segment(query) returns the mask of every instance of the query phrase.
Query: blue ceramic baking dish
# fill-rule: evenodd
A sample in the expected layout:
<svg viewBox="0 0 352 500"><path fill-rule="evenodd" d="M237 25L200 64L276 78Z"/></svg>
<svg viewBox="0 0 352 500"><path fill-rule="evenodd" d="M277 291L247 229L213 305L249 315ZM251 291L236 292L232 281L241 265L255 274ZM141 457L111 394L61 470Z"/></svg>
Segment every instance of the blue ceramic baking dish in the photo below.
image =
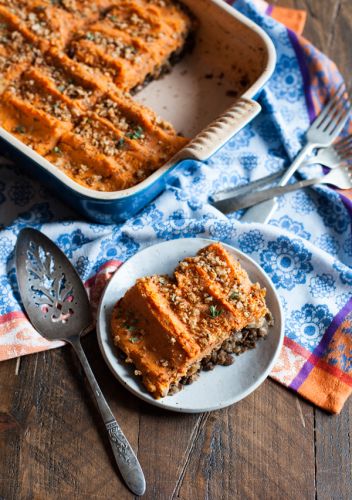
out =
<svg viewBox="0 0 352 500"><path fill-rule="evenodd" d="M250 121L261 109L258 103L254 100L273 72L276 59L275 49L270 39L261 28L221 0L182 0L196 16L198 23L194 50L175 66L169 74L149 84L133 98L150 107L187 137L193 138L190 143L153 174L134 187L116 192L99 192L81 186L37 153L0 127L1 148L7 150L11 158L18 159L35 178L44 183L74 208L91 220L102 223L122 222L138 212L164 189L170 173L183 161L192 160L205 161Z"/></svg>

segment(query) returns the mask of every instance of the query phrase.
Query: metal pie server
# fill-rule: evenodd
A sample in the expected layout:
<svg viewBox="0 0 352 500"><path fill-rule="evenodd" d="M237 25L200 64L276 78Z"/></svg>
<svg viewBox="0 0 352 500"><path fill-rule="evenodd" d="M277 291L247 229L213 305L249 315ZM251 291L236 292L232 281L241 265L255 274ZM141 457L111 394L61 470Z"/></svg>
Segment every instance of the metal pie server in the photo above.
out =
<svg viewBox="0 0 352 500"><path fill-rule="evenodd" d="M72 265L58 247L48 238L36 229L26 228L20 232L16 246L16 265L17 277L21 298L25 309L31 322L37 331L48 340L62 340L70 344L74 349L81 363L90 384L107 431L110 442L119 470L127 485L134 494L142 496L145 491L145 479L140 465L130 445L116 421L101 391L80 343L80 336L90 328L93 322L87 295L81 280Z"/></svg>

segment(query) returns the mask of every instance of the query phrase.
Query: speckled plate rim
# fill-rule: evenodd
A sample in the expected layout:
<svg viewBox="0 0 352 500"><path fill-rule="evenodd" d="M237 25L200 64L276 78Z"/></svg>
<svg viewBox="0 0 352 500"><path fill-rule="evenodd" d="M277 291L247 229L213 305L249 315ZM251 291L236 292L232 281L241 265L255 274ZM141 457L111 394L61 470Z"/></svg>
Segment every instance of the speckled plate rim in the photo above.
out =
<svg viewBox="0 0 352 500"><path fill-rule="evenodd" d="M235 358L235 363L228 367L217 366L212 372L202 372L198 380L175 395L156 400L148 393L140 381L133 373L133 369L118 358L115 348L110 337L110 330L109 325L111 312L113 305L138 278L150 274L163 273L168 266L168 273L173 271L179 261L185 257L195 255L196 251L215 241L205 238L186 238L171 240L146 247L125 262L116 272L107 285L100 300L97 316L97 335L100 348L105 361L114 375L128 390L141 399L157 407L176 412L189 413L196 413L221 409L240 401L249 395L263 383L270 373L280 353L284 338L284 319L282 309L278 295L273 284L268 276L255 261L245 254L232 246L222 243L225 248L236 257L248 272L252 280L257 281L267 289L267 301L275 317L275 325L271 328L269 336L264 341L260 341L255 349L247 352ZM247 385L243 389L235 387L233 380L237 381L241 376ZM220 391L225 388L231 392L226 397L222 396ZM259 366L263 359L263 355L267 358L264 368ZM252 371L258 368L258 373ZM165 256L163 262L161 256Z"/></svg>

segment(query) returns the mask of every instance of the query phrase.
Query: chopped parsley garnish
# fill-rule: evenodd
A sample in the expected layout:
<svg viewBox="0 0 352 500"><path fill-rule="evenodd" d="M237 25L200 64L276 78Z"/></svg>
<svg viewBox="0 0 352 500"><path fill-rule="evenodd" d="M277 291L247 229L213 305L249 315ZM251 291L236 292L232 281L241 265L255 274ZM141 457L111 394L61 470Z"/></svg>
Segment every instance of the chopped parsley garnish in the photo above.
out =
<svg viewBox="0 0 352 500"><path fill-rule="evenodd" d="M17 133L24 134L26 131L26 127L22 125L16 125L18 126L14 127L13 131Z"/></svg>
<svg viewBox="0 0 352 500"><path fill-rule="evenodd" d="M222 311L222 309L217 309L217 306L215 305L210 305L209 310L210 316L213 318L215 318L221 315Z"/></svg>
<svg viewBox="0 0 352 500"><path fill-rule="evenodd" d="M125 135L128 137L128 138L137 140L141 138L144 132L144 129L140 126L136 126L133 131L130 132Z"/></svg>
<svg viewBox="0 0 352 500"><path fill-rule="evenodd" d="M134 343L132 344L138 343L141 339L138 337L131 337L130 339L129 337L129 342Z"/></svg>
<svg viewBox="0 0 352 500"><path fill-rule="evenodd" d="M125 328L130 331L132 331L136 330L136 326L133 325L134 322L135 324L135 320L133 318L129 318L129 320L124 322L124 328Z"/></svg>
<svg viewBox="0 0 352 500"><path fill-rule="evenodd" d="M53 149L53 152L56 154L60 154L62 153L61 149L57 146L56 145Z"/></svg>
<svg viewBox="0 0 352 500"><path fill-rule="evenodd" d="M229 298L231 299L229 300L237 300L241 297L240 296L239 292L234 291L234 292L231 293Z"/></svg>
<svg viewBox="0 0 352 500"><path fill-rule="evenodd" d="M108 17L107 15L108 19L109 19L113 22L119 21L118 20L117 16L113 15L109 15Z"/></svg>
<svg viewBox="0 0 352 500"><path fill-rule="evenodd" d="M117 149L122 149L125 143L125 139L124 138L120 138L117 142L116 145Z"/></svg>
<svg viewBox="0 0 352 500"><path fill-rule="evenodd" d="M65 85L61 84L63 85L58 86L58 89L62 94L65 90Z"/></svg>
<svg viewBox="0 0 352 500"><path fill-rule="evenodd" d="M90 32L87 32L86 36L85 38L91 41L94 41L95 40L95 36L94 33Z"/></svg>

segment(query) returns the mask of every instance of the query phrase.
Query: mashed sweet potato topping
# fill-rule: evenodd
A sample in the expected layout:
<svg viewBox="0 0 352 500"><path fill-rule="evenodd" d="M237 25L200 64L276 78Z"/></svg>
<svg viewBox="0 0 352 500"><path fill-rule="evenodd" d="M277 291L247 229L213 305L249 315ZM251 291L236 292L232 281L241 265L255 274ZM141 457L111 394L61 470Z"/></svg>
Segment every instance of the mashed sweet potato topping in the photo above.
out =
<svg viewBox="0 0 352 500"><path fill-rule="evenodd" d="M147 390L156 398L165 397L181 382L200 369L203 361L208 367L212 357L215 363L230 364L228 353L238 353L254 346L257 339L266 335L271 322L270 314L265 303L265 290L257 283L253 284L240 264L218 243L214 243L199 251L197 256L184 259L177 267L172 277L156 275L139 279L116 304L111 318L111 330L114 343L125 354L127 363L133 363ZM214 353L219 353L221 347L227 351L221 354L224 360L214 358ZM251 342L243 346L248 334L252 335ZM232 345L226 344L231 337ZM241 350L235 350L240 344Z"/></svg>
<svg viewBox="0 0 352 500"><path fill-rule="evenodd" d="M62 170L75 181L91 189L102 191L114 191L130 187L140 182L161 166L187 143L187 139L178 136L172 125L158 118L154 112L133 100L131 94L152 79L157 78L182 51L193 26L193 21L184 8L171 0L0 0L0 125Z"/></svg>

